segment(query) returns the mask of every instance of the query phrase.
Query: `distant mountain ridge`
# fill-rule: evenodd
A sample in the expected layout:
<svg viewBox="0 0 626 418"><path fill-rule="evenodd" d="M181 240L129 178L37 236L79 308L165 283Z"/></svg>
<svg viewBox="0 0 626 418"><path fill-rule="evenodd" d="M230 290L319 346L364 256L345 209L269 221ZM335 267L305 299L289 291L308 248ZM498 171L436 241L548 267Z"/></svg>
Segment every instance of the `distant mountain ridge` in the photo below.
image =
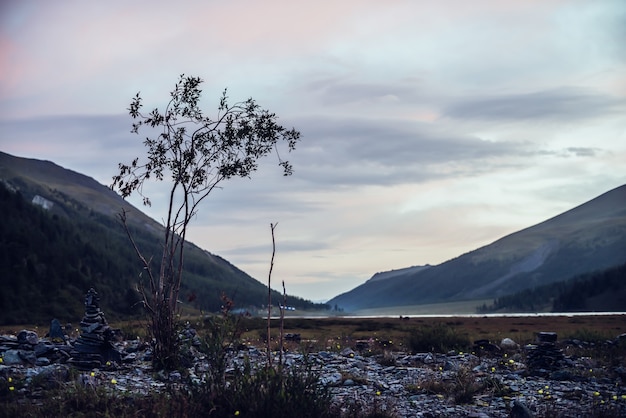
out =
<svg viewBox="0 0 626 418"><path fill-rule="evenodd" d="M626 184L605 193L590 201L541 223L504 237L488 245L427 269L409 270L390 275L391 280L369 280L352 290L337 296L328 302L347 311L372 308L391 307L492 298L496 298L522 290L569 279L575 276L617 266L626 262Z"/></svg>
<svg viewBox="0 0 626 418"><path fill-rule="evenodd" d="M432 266L428 265L425 265L423 266L414 266L392 270L390 271L380 272L373 275L368 281L369 282L381 280L385 280L404 275L410 273L416 273Z"/></svg>

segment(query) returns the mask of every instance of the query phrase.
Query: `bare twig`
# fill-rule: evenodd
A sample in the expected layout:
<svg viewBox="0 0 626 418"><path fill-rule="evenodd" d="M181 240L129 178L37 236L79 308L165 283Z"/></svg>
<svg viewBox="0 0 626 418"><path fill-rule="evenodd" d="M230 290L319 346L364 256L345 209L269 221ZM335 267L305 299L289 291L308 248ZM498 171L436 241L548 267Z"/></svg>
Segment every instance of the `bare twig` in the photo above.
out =
<svg viewBox="0 0 626 418"><path fill-rule="evenodd" d="M271 367L272 363L271 352L271 311L272 307L271 300L271 276L273 268L274 263L275 251L275 240L274 231L277 225L277 224L270 223L272 239L272 253L269 272L268 277L268 305L267 328L267 368Z"/></svg>
<svg viewBox="0 0 626 418"><path fill-rule="evenodd" d="M156 284L150 264L152 257L150 260L146 260L133 237L129 229L127 222L127 212L123 207L118 215L118 216L128 237L135 252L142 263L145 271L147 272L151 289L151 293L153 296ZM149 298L145 290L142 282L140 281L138 286L138 290L141 295L144 307L153 315L156 308L154 304L150 302Z"/></svg>
<svg viewBox="0 0 626 418"><path fill-rule="evenodd" d="M279 356L280 366L282 370L283 361L284 327L284 318L286 303L286 297L285 284L283 279L282 283L283 291L283 301L280 307L280 328L279 339L280 349Z"/></svg>

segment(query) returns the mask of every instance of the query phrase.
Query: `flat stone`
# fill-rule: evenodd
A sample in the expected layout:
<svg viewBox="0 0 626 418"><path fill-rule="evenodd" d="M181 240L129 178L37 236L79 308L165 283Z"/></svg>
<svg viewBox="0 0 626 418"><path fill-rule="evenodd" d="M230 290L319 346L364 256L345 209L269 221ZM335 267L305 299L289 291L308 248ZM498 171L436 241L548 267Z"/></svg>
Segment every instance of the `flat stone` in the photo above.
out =
<svg viewBox="0 0 626 418"><path fill-rule="evenodd" d="M540 342L544 342L555 343L557 340L557 333L553 332L540 332L538 333L537 334L537 341Z"/></svg>
<svg viewBox="0 0 626 418"><path fill-rule="evenodd" d="M36 366L46 366L51 364L51 360L45 357L37 357L35 363Z"/></svg>
<svg viewBox="0 0 626 418"><path fill-rule="evenodd" d="M13 349L5 351L2 355L3 363L3 364L7 366L23 364L24 362L22 358L19 354L21 352L18 350Z"/></svg>
<svg viewBox="0 0 626 418"><path fill-rule="evenodd" d="M35 355L34 351L30 351L20 350L18 352L19 357L26 363L33 365L35 364L37 360L37 356Z"/></svg>
<svg viewBox="0 0 626 418"><path fill-rule="evenodd" d="M46 342L39 342L34 348L35 356L39 357L43 356L55 350L55 348L53 344Z"/></svg>

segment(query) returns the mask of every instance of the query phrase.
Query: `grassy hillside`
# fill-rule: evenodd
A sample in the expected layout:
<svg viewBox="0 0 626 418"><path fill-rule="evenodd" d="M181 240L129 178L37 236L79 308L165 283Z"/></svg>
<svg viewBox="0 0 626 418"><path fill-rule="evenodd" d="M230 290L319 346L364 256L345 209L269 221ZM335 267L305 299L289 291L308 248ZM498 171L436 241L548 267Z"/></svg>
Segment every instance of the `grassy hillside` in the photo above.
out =
<svg viewBox="0 0 626 418"><path fill-rule="evenodd" d="M49 162L22 159L0 153L0 209L3 215L0 221L0 284L4 290L0 294L0 324L25 323L48 324L55 317L62 321L78 322L84 313L83 299L87 290L93 286L101 296L101 305L108 319L121 319L138 313L136 285L141 278L142 269L122 228L115 216L123 205L133 212L135 221L130 224L131 231L145 255L160 259L160 226L124 201L109 189L88 178L57 166ZM234 300L237 308L261 307L267 301L267 287L223 259L188 243L181 296L181 303L191 308L206 311L217 311L221 304L222 291ZM288 297L287 304L302 309L318 309L326 307L295 297ZM37 194L53 204L46 210L31 202ZM282 300L282 296L273 291L273 300Z"/></svg>

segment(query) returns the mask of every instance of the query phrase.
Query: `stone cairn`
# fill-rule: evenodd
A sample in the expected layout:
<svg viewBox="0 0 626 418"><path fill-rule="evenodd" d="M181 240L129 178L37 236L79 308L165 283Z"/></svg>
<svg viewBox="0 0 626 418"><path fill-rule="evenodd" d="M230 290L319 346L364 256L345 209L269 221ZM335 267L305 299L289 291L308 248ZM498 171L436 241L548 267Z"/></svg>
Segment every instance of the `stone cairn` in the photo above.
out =
<svg viewBox="0 0 626 418"><path fill-rule="evenodd" d="M104 313L100 310L99 303L100 299L96 291L92 287L87 293L85 299L85 315L80 323L81 331L81 335L77 339L71 352L71 358L68 362L77 368L83 370L90 370L96 368L100 368L104 365L111 367L116 363L121 363L121 355L115 348L113 344L114 331L108 326Z"/></svg>
<svg viewBox="0 0 626 418"><path fill-rule="evenodd" d="M551 372L558 370L564 366L565 362L565 357L562 350L558 348L556 344L557 338L557 334L553 332L539 332L537 335L537 344L527 346L527 362L529 371L531 375L542 376L547 376Z"/></svg>

